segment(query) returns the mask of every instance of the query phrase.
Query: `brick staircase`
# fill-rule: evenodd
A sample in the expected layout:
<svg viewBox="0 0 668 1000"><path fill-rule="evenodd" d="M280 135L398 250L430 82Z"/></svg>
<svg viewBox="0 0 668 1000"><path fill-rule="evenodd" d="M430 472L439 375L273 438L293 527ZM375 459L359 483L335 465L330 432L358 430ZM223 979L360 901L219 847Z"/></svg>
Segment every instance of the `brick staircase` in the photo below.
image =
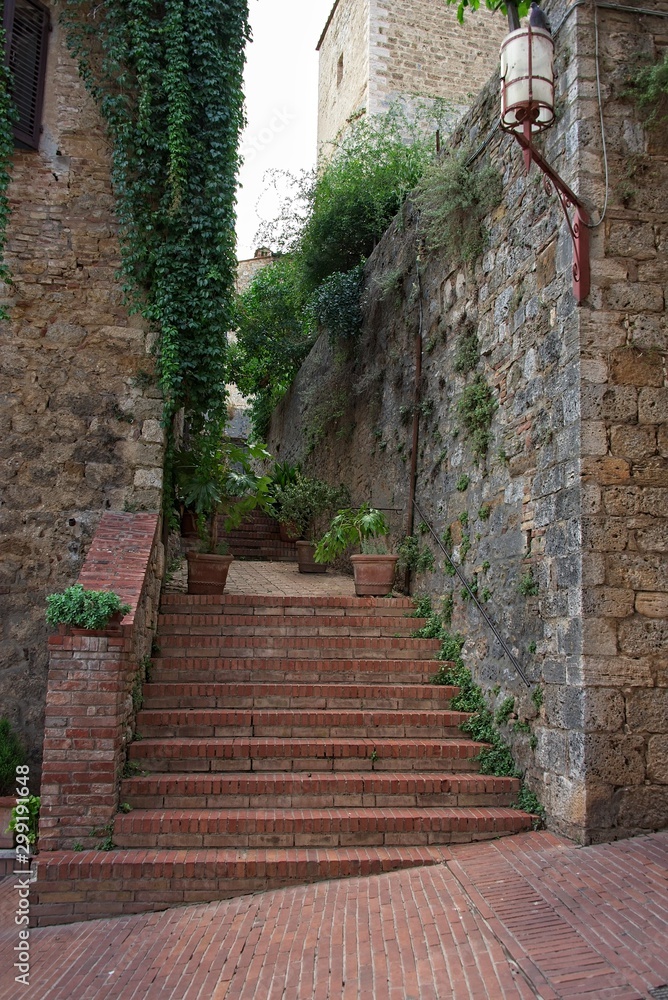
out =
<svg viewBox="0 0 668 1000"><path fill-rule="evenodd" d="M295 542L285 542L281 540L278 522L261 511L252 511L239 527L228 532L224 531L224 517L219 519L219 537L228 542L230 553L236 557L257 560L288 561L297 561Z"/></svg>
<svg viewBox="0 0 668 1000"><path fill-rule="evenodd" d="M217 899L285 885L443 862L445 845L492 838L529 829L532 818L511 806L518 793L518 780L479 775L475 758L481 747L458 730L465 716L448 708L456 689L429 685L439 642L409 637L420 621L406 616L413 604L407 599L169 595L164 596L152 673L137 720L138 739L130 746L129 763L138 773L122 781L121 800L132 809L115 817L112 852L63 853L50 859L40 891L40 923L163 908L181 903Z"/></svg>

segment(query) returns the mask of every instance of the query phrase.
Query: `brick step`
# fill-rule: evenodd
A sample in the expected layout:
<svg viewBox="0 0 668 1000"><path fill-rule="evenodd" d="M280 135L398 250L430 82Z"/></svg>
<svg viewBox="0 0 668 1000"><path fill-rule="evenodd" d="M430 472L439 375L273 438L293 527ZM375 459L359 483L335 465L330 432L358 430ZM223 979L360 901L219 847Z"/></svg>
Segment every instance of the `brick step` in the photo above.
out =
<svg viewBox="0 0 668 1000"><path fill-rule="evenodd" d="M182 656L201 658L208 656L245 657L279 657L325 659L354 659L361 657L396 659L434 659L440 647L439 640L426 639L344 636L260 636L249 634L232 636L208 635L165 635L158 634L157 641L162 655L173 657Z"/></svg>
<svg viewBox="0 0 668 1000"><path fill-rule="evenodd" d="M123 780L120 799L138 809L260 808L329 808L352 807L507 806L513 805L519 791L519 779L470 773L424 772L344 772L315 774L268 772L261 773L187 774L151 775Z"/></svg>
<svg viewBox="0 0 668 1000"><path fill-rule="evenodd" d="M336 682L407 683L426 684L444 663L433 660L403 659L318 659L314 658L286 659L271 657L256 659L250 657L234 658L206 657L202 658L181 656L176 658L160 657L153 660L152 680L161 683L180 682L211 683L215 682L236 683L259 681L267 682L330 683Z"/></svg>
<svg viewBox="0 0 668 1000"><path fill-rule="evenodd" d="M269 615L255 616L249 621L249 615L231 613L219 615L193 614L160 614L158 623L159 637L177 634L206 635L224 635L247 634L250 628L254 635L356 635L398 637L410 638L412 632L424 625L424 620L397 616L286 615Z"/></svg>
<svg viewBox="0 0 668 1000"><path fill-rule="evenodd" d="M427 768L439 770L478 771L479 767L475 758L485 745L468 739L367 738L359 737L315 738L233 737L183 738L162 739L148 738L133 742L129 747L128 759L147 771L180 773L187 771L336 771L423 770Z"/></svg>
<svg viewBox="0 0 668 1000"><path fill-rule="evenodd" d="M116 816L113 837L116 847L210 848L221 847L256 848L378 846L422 846L479 840L530 829L532 817L518 810L502 807L459 808L451 807L413 809L398 807L390 809L357 808L331 809L264 809L136 810Z"/></svg>
<svg viewBox="0 0 668 1000"><path fill-rule="evenodd" d="M268 709L197 708L179 709L141 710L137 717L137 729L143 737L153 738L190 737L204 738L221 736L292 737L335 737L341 735L349 737L450 738L461 736L460 726L469 716L464 713L445 710L437 711L328 709Z"/></svg>
<svg viewBox="0 0 668 1000"><path fill-rule="evenodd" d="M247 613L253 615L286 613L359 615L366 614L395 616L416 609L411 598L389 598L325 596L309 597L304 596L252 595L243 594L195 595L176 593L164 593L161 602L162 613L239 614Z"/></svg>
<svg viewBox="0 0 668 1000"><path fill-rule="evenodd" d="M173 906L227 899L244 894L334 879L375 875L396 870L442 863L449 855L441 847L402 847L246 850L242 856L238 850L126 850L41 853L39 864L39 879L31 892L31 917L38 927L117 915L164 910Z"/></svg>
<svg viewBox="0 0 668 1000"><path fill-rule="evenodd" d="M245 683L238 684L215 683L185 683L165 684L151 683L144 686L144 708L152 710L174 708L297 708L338 709L342 708L379 709L436 710L447 708L458 688L426 684L382 685L347 684Z"/></svg>

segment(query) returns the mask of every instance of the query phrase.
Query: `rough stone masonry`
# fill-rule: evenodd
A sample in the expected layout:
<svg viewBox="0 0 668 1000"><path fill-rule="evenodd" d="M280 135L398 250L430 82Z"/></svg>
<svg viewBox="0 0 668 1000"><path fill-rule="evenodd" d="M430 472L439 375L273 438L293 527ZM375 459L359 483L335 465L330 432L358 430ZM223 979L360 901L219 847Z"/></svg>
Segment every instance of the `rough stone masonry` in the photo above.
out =
<svg viewBox="0 0 668 1000"><path fill-rule="evenodd" d="M666 291L668 284L668 148L666 130L645 128L646 117L626 94L628 75L639 53L655 61L668 46L667 19L599 8L598 16L601 93L609 172L609 197L606 218L591 231L592 289L580 308L572 298L572 243L556 195L546 190L536 167L525 177L519 145L497 131L484 153L503 178L503 201L487 219L488 246L473 265L454 268L447 251L416 257L418 216L409 204L386 233L367 265L363 332L346 360L321 337L273 419L269 447L281 460L301 458L310 472L351 485L354 499L407 511L415 382L415 338L421 329L422 376L418 399L420 425L416 500L440 536L449 530L455 558L533 682L528 691L458 582L446 575L440 550L434 548L438 568L415 579L413 591L454 597L453 629L466 634L465 659L496 708L509 695L516 700L505 732L554 829L586 843L662 828L668 821L668 589L668 423ZM556 36L557 124L544 138L544 154L600 220L606 192L596 75L594 8L574 7ZM481 376L491 388L497 405L486 455L477 461L457 407L467 386ZM498 114L498 82L494 78L455 134L455 146L473 150L492 130ZM467 338L478 346L472 372L455 371ZM547 4L553 26L566 9Z"/></svg>
<svg viewBox="0 0 668 1000"><path fill-rule="evenodd" d="M149 337L137 317L129 315L117 275L120 259L110 175L110 147L93 104L84 89L58 23L58 6L52 5L47 67L46 102L39 150L16 149L12 165L7 253L13 284L2 289L2 301L9 309L10 321L0 324L0 706L30 745L35 794L41 753L47 657L44 595L74 582L102 510L160 510L162 480L163 442L160 393L155 382Z"/></svg>

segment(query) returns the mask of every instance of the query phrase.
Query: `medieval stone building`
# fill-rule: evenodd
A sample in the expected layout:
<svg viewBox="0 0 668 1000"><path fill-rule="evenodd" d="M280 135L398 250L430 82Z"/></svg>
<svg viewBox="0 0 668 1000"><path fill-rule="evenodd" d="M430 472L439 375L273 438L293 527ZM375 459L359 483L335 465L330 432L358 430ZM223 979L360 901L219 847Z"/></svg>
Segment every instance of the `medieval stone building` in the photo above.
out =
<svg viewBox="0 0 668 1000"><path fill-rule="evenodd" d="M120 258L110 174L110 148L94 104L85 91L59 25L57 5L28 0L5 4L6 58L13 72L20 112L8 194L10 206L6 255L12 282L2 288L2 300L10 319L0 324L0 608L0 706L29 744L33 765L38 763L41 750L47 665L45 595L73 583L103 510L158 510L161 504L163 443L161 395L155 383L150 339L138 317L128 314L118 274Z"/></svg>
<svg viewBox="0 0 668 1000"><path fill-rule="evenodd" d="M318 43L319 64L318 148L326 157L327 148L351 116L364 109L369 115L382 112L399 99L410 108L415 103L441 98L455 111L463 109L488 79L498 60L499 46L505 32L503 19L480 10L475 22L469 18L464 27L457 25L456 8L428 0L413 0L409 3L392 0L336 0Z"/></svg>
<svg viewBox="0 0 668 1000"><path fill-rule="evenodd" d="M301 460L309 472L351 485L354 499L410 513L411 469L415 461L416 524L445 538L481 608L451 575L443 552L433 541L436 570L418 575L413 590L452 598L452 630L466 635L465 658L495 709L510 697L515 711L506 732L517 759L547 811L550 827L586 843L662 828L668 821L668 575L665 558L668 533L667 243L668 153L665 128L652 128L627 89L639 53L650 63L663 58L668 40L665 3L650 2L642 10L547 3L554 30L557 74L556 126L544 135L544 155L591 210L591 291L579 306L573 294L573 242L560 203L535 166L526 176L519 145L498 129L499 79L494 75L450 141L454 149L473 148L470 170L488 162L503 180L503 197L484 221L489 243L476 260L463 265L448 245L416 259L416 214L408 204L367 262L364 321L359 340L346 360L322 335L273 419L268 447L283 460ZM412 81L425 75L425 50L411 37L399 57L387 58L407 10L417 11L414 34L440 4L340 1L323 35L320 139L326 142L355 107L379 108L409 65ZM475 454L463 413L483 383L493 399L484 454ZM529 682L527 686L482 614L488 614ZM324 424L318 400L337 398L336 415ZM468 32L488 37L487 23L470 14ZM430 52L429 71L450 64ZM448 38L448 51L459 45L456 24ZM469 372L460 353L474 344ZM412 454L415 415L418 420L417 455ZM309 448L316 426L319 445Z"/></svg>

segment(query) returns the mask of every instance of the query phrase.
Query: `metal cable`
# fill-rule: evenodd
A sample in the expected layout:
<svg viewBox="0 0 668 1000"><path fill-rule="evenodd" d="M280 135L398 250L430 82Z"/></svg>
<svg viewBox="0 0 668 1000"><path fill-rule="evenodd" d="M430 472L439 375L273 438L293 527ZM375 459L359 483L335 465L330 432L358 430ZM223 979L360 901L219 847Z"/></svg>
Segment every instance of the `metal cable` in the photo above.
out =
<svg viewBox="0 0 668 1000"><path fill-rule="evenodd" d="M528 679L520 663L511 651L495 624L479 601L458 567L454 562L441 540L436 533L433 527L422 512L415 499L413 502L415 509L422 521L427 527L429 531L466 590L489 627L500 644L526 686L530 687L531 683Z"/></svg>

